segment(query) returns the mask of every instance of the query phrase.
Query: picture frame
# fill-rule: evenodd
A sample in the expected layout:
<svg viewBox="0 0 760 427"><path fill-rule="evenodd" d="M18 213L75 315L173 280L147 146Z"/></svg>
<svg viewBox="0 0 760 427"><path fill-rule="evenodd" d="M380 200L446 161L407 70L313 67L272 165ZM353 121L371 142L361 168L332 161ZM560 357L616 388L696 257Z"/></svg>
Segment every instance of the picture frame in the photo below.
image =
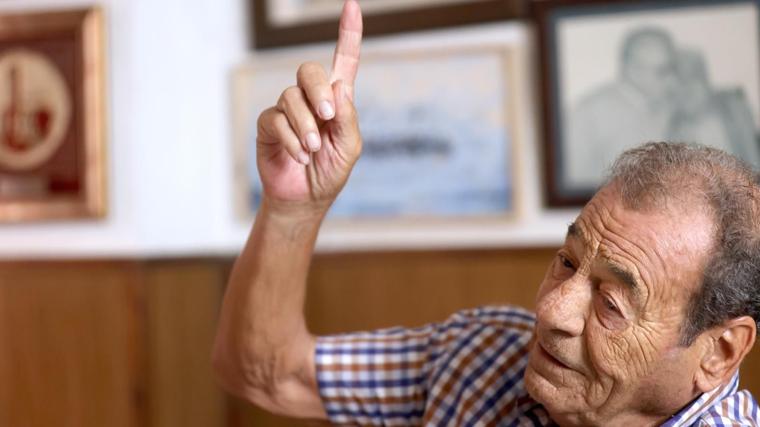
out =
<svg viewBox="0 0 760 427"><path fill-rule="evenodd" d="M710 145L733 153L756 167L760 166L760 144L758 120L760 116L760 25L758 19L760 4L757 0L604 1L600 0L547 0L533 3L531 13L538 29L542 99L545 203L552 207L584 205L604 181L606 172L616 157L626 149L650 141L674 141Z"/></svg>
<svg viewBox="0 0 760 427"><path fill-rule="evenodd" d="M105 161L105 129L104 34L102 11L95 7L91 8L44 12L1 14L0 20L0 222L15 222L49 220L100 218L106 213Z"/></svg>
<svg viewBox="0 0 760 427"><path fill-rule="evenodd" d="M517 153L522 136L516 107L518 91L513 49L498 44L475 44L448 48L392 50L378 49L364 53L356 86L356 101L364 142L363 154L353 171L348 184L333 206L327 220L326 232L345 230L436 229L466 225L488 225L511 223L518 217L521 209ZM297 54L288 59L280 55L267 59L258 58L237 68L232 77L236 210L243 221L250 221L260 200L261 190L255 165L255 124L258 114L277 100L280 92L289 85L303 56ZM413 71L415 67L436 67L437 76L422 83L422 73ZM389 82L405 81L411 86L389 90L378 76ZM320 55L309 55L328 66L331 50L324 49ZM454 80L476 81L467 71L483 79L469 87L450 83ZM482 119L463 130L458 125L482 114ZM442 105L455 106L461 110L455 113L452 109L435 110ZM411 99L412 93L421 98L416 104ZM454 89L447 92L440 89L447 84ZM441 98L430 99L425 96L434 93ZM427 132L432 128L440 128L437 134Z"/></svg>
<svg viewBox="0 0 760 427"><path fill-rule="evenodd" d="M370 36L432 29L521 18L526 14L525 0L392 0L386 1L366 0L361 2L364 18L364 36ZM343 0L249 0L250 21L252 25L252 46L257 49L263 49L332 40L337 38L338 20Z"/></svg>

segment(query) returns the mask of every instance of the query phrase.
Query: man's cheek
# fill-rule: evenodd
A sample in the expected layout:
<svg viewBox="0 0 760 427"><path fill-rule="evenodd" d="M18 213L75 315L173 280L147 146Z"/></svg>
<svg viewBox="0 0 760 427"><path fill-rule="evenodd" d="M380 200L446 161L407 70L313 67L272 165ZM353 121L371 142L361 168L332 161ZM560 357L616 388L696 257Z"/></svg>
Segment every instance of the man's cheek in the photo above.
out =
<svg viewBox="0 0 760 427"><path fill-rule="evenodd" d="M598 376L599 381L604 382L625 383L631 378L633 365L637 365L638 361L634 360L637 356L635 352L631 352L631 344L629 340L622 336L614 334L604 333L597 334L596 343L590 346L590 355L591 361Z"/></svg>
<svg viewBox="0 0 760 427"><path fill-rule="evenodd" d="M641 334L629 334L621 335L609 334L597 345L592 355L592 361L601 380L606 379L615 382L619 387L647 375L651 372L656 351L649 338Z"/></svg>

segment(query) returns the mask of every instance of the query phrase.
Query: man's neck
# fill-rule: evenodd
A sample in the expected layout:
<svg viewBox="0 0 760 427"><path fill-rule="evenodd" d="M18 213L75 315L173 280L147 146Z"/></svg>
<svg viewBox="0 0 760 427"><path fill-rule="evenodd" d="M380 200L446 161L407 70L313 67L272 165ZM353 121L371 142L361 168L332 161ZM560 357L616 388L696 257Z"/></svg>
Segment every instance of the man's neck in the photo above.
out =
<svg viewBox="0 0 760 427"><path fill-rule="evenodd" d="M560 426L564 427L579 426L603 426L608 427L640 426L644 427L649 426L659 426L669 418L669 415L657 415L638 413L620 413L615 415L611 418L597 418L596 416L587 418L586 416L580 417L575 416L569 417L555 416L550 413L550 418Z"/></svg>
<svg viewBox="0 0 760 427"><path fill-rule="evenodd" d="M668 407L663 406L657 408L631 409L627 410L619 407L613 408L602 408L601 410L582 414L553 414L549 412L550 418L562 427L579 426L609 426L613 427L620 426L660 426L668 420L690 406L704 394L696 392L685 404L683 400L679 403L672 402ZM721 387L710 392L711 394Z"/></svg>

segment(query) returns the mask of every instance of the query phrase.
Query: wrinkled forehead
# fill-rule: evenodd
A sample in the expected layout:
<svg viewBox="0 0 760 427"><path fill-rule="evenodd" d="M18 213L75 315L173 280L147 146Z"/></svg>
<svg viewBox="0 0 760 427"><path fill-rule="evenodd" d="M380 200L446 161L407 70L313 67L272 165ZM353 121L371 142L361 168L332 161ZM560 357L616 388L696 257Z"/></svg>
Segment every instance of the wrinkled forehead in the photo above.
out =
<svg viewBox="0 0 760 427"><path fill-rule="evenodd" d="M568 231L568 240L572 240L581 247L586 255L611 260L627 269L633 275L639 277L650 292L662 287L670 287L677 282L697 283L713 245L713 222L709 215L700 210L684 208L648 206L644 209L635 209L625 205L614 186L607 186L598 192L586 206Z"/></svg>

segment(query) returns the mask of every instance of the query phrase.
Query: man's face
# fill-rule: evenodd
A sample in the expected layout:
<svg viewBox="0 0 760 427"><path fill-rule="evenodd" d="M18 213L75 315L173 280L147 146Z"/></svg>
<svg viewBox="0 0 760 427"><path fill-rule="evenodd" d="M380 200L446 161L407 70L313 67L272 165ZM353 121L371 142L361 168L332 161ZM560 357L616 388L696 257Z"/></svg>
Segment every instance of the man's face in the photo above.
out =
<svg viewBox="0 0 760 427"><path fill-rule="evenodd" d="M636 87L651 100L659 102L673 96L678 86L678 82L675 53L671 46L658 39L653 38L640 41L632 51L631 56L627 61L627 74Z"/></svg>
<svg viewBox="0 0 760 427"><path fill-rule="evenodd" d="M713 231L709 217L701 213L644 213L623 208L614 187L607 186L596 195L569 229L565 244L550 265L538 294L536 339L525 375L526 386L531 395L545 406L555 420L564 424L585 424L624 425L643 414L663 421L698 394L693 379L701 357L696 345L685 348L678 343L688 298L698 285L705 257L711 246Z"/></svg>

